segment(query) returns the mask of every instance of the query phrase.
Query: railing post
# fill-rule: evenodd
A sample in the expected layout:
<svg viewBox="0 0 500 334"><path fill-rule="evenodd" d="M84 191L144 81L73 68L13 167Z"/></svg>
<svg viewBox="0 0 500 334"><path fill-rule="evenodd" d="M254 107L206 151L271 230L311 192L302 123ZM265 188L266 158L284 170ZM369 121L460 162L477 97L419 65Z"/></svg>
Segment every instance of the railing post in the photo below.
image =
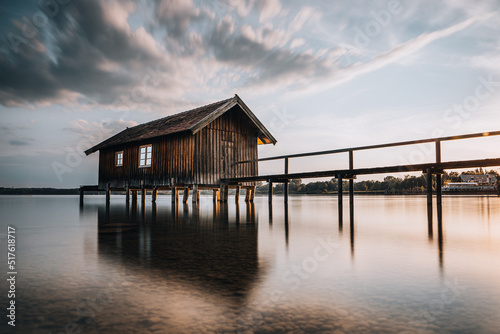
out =
<svg viewBox="0 0 500 334"><path fill-rule="evenodd" d="M285 159L285 163L284 167L285 171L285 176L286 174L287 179L284 184L284 202L287 203L288 203L289 187L288 177L289 169L289 159L287 156Z"/></svg>
<svg viewBox="0 0 500 334"><path fill-rule="evenodd" d="M349 198L350 214L351 222L353 222L354 212L354 182L353 177L355 176L351 174L350 176L349 183ZM352 171L354 167L353 164L353 152L351 149L349 152L349 169Z"/></svg>
<svg viewBox="0 0 500 334"><path fill-rule="evenodd" d="M273 189L273 184L272 180L269 180L268 182L269 186L268 195L268 202L271 203L272 203Z"/></svg>
<svg viewBox="0 0 500 334"><path fill-rule="evenodd" d="M338 175L337 179L338 181L338 208L339 224L339 228L342 228L343 222L343 182L342 175Z"/></svg>
<svg viewBox="0 0 500 334"><path fill-rule="evenodd" d="M436 191L437 203L438 207L441 206L442 202L442 177L440 173L436 173ZM436 163L441 163L441 142L440 140L436 140Z"/></svg>

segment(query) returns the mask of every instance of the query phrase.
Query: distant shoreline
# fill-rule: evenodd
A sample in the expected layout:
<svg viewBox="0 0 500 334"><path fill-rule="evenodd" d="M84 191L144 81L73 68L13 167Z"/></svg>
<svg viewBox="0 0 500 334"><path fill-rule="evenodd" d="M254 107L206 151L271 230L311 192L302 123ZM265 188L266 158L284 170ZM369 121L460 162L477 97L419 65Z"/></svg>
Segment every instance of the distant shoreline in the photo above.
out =
<svg viewBox="0 0 500 334"><path fill-rule="evenodd" d="M0 195L79 195L79 188L60 189L56 188L10 188L0 187ZM426 192L402 192L398 191L394 192L376 191L363 191L355 190L354 195L374 195L378 196L383 195L390 196L401 195L422 196L426 196ZM467 192L443 192L443 195L447 196L474 195L493 195L500 196L497 192L491 191L475 191L473 192L469 191ZM333 192L311 193L304 193L290 192L289 195L294 196L298 195L315 196L334 196L338 195L337 191L331 191ZM257 192L256 196L267 196L267 192ZM88 195L96 195L101 194L101 192L88 192ZM274 195L283 195L283 192L274 192ZM230 195L234 195L234 191L230 191ZM344 195L348 195L348 191L344 191ZM213 193L209 191L211 195Z"/></svg>

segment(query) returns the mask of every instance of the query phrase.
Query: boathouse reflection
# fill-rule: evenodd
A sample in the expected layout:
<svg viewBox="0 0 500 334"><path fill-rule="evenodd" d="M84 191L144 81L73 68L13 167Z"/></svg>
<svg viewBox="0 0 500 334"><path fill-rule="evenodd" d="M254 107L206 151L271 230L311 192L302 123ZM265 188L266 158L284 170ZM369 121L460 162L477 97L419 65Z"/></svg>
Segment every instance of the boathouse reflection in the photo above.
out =
<svg viewBox="0 0 500 334"><path fill-rule="evenodd" d="M98 252L101 257L124 265L129 269L164 276L167 280L171 278L180 279L196 286L205 291L229 298L238 304L242 303L254 284L261 274L258 259L258 231L255 215L254 203L246 203L246 219L240 219L239 206L218 203L200 208L200 204L190 205L181 203L181 210L178 205L157 205L147 206L145 210L123 205L98 206Z"/></svg>

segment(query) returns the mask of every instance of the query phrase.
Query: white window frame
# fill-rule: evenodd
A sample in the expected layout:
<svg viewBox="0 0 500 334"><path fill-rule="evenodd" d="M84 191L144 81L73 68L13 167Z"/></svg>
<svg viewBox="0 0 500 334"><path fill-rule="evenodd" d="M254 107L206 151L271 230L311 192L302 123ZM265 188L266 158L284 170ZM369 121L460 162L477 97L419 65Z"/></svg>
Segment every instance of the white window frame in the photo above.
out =
<svg viewBox="0 0 500 334"><path fill-rule="evenodd" d="M123 166L124 151L118 151L116 152L115 153L115 165L116 167L120 167ZM120 159L119 156L119 155L121 155Z"/></svg>
<svg viewBox="0 0 500 334"><path fill-rule="evenodd" d="M143 145L139 147L139 168L151 167L152 161L152 144L147 144L149 145ZM149 153L149 158L148 156Z"/></svg>

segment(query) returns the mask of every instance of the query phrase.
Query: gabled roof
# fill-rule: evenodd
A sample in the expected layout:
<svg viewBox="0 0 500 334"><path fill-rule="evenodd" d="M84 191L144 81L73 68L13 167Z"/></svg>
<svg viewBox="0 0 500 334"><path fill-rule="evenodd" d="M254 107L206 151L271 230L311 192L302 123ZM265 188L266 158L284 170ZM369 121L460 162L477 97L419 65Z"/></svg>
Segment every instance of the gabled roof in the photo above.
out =
<svg viewBox="0 0 500 334"><path fill-rule="evenodd" d="M238 96L237 94L234 97L190 110L169 116L133 127L126 129L89 149L85 151L86 156L99 150L113 146L177 133L185 131L190 131L195 134L234 106L238 105L258 130L258 140L259 144L275 144L277 141Z"/></svg>

